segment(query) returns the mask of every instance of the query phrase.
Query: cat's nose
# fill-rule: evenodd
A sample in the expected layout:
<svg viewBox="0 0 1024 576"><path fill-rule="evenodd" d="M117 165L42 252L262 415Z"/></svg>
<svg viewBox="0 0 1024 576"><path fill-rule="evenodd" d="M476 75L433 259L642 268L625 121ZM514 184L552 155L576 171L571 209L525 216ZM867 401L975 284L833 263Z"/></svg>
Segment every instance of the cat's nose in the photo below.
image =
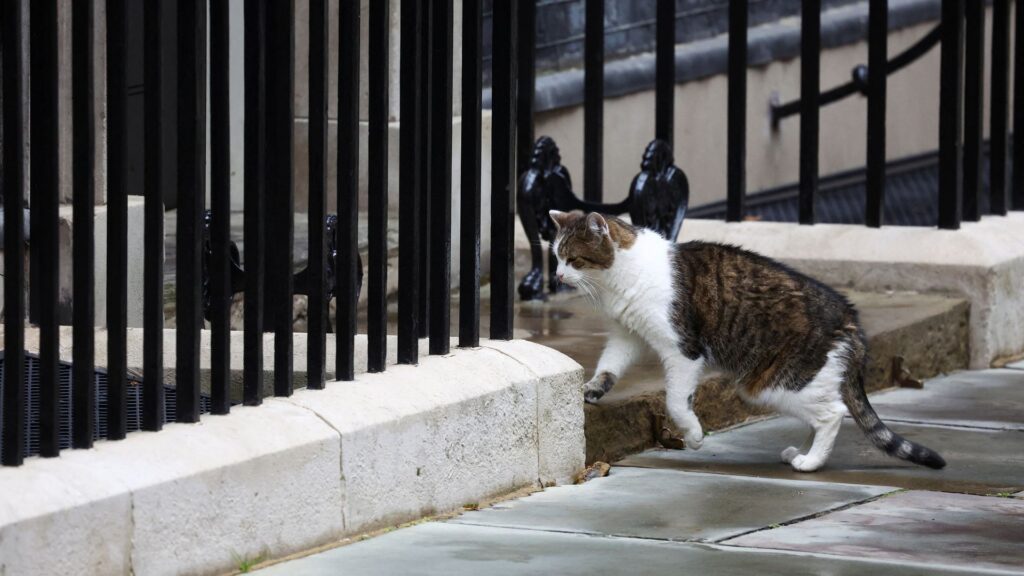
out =
<svg viewBox="0 0 1024 576"><path fill-rule="evenodd" d="M560 272L559 271L556 275L557 279L559 283L563 283L564 279L564 273Z"/></svg>

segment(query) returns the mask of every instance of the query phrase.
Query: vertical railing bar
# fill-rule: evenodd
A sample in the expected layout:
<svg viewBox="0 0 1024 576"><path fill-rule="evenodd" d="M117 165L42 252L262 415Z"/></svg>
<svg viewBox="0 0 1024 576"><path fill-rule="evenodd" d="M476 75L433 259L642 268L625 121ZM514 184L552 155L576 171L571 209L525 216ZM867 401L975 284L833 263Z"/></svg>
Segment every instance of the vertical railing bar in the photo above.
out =
<svg viewBox="0 0 1024 576"><path fill-rule="evenodd" d="M346 381L354 379L354 341L356 326L358 283L358 182L359 146L360 0L341 0L339 8L339 81L338 91L337 202L339 214L336 265L338 291L336 304L336 379Z"/></svg>
<svg viewBox="0 0 1024 576"><path fill-rule="evenodd" d="M990 110L990 212L999 215L1005 215L1007 210L1007 192L1009 93L1010 23L1010 0L994 0L993 5L991 52L992 59Z"/></svg>
<svg viewBox="0 0 1024 576"><path fill-rule="evenodd" d="M210 238L211 257L209 262L211 313L211 413L226 414L230 412L231 350L231 331L230 322L233 293L230 286L230 271L231 181L230 70L230 28L229 3L216 0L210 4L210 132L211 136L210 205L211 209Z"/></svg>
<svg viewBox="0 0 1024 576"><path fill-rule="evenodd" d="M72 7L72 69L73 143L72 147L73 193L73 273L72 444L74 448L89 448L93 446L95 397L95 270L94 206L95 202L95 125L93 45L94 40L93 11L93 0L77 0Z"/></svg>
<svg viewBox="0 0 1024 576"><path fill-rule="evenodd" d="M268 314L274 334L274 396L291 396L293 389L293 260L294 236L293 141L294 119L294 0L273 0L268 3L267 24L267 50L266 54L268 75L266 107L267 115L268 176L266 226L273 241L268 244L266 285Z"/></svg>
<svg viewBox="0 0 1024 576"><path fill-rule="evenodd" d="M980 1L965 3L966 17L966 32L964 117L964 159L963 220L976 221L980 219L979 197L982 191L983 181L984 81L985 43L984 45L986 3Z"/></svg>
<svg viewBox="0 0 1024 576"><path fill-rule="evenodd" d="M675 0L657 0L656 29L656 91L655 128L656 138L664 141L674 146L674 100L675 78L675 46L676 26L675 15L676 9Z"/></svg>
<svg viewBox="0 0 1024 576"><path fill-rule="evenodd" d="M963 154L962 148L964 35L964 0L942 0L939 131L939 174L938 227L945 229L959 229L962 216Z"/></svg>
<svg viewBox="0 0 1024 576"><path fill-rule="evenodd" d="M869 16L869 53L868 110L866 158L867 162L865 222L867 226L877 228L883 225L884 218L884 204L886 181L886 167L887 75L886 71L888 55L888 0L871 0Z"/></svg>
<svg viewBox="0 0 1024 576"><path fill-rule="evenodd" d="M39 329L40 392L39 397L39 454L45 458L59 455L59 429L58 363L59 337L57 311L58 285L58 230L59 158L57 30L57 0L37 0L30 3L30 140L33 151L30 155L31 267L36 281L30 284L31 293L30 300L35 301L37 309L35 320ZM11 216L18 217L16 208Z"/></svg>
<svg viewBox="0 0 1024 576"><path fill-rule="evenodd" d="M429 353L434 354L448 354L450 346L451 199L452 173L452 138L453 0L432 0L429 8L435 12L432 22L433 82L434 99L430 113L434 115L430 159L432 163L430 201L432 205L430 222L432 255L436 257L429 268L430 280Z"/></svg>
<svg viewBox="0 0 1024 576"><path fill-rule="evenodd" d="M746 173L746 135L748 24L748 0L729 0L728 76L727 149L727 222L738 222L745 218Z"/></svg>
<svg viewBox="0 0 1024 576"><path fill-rule="evenodd" d="M1007 204L1009 210L1024 210L1024 3L1016 2L1014 9L1015 16L1014 41L1013 72L1014 83L1012 107L1013 113L1013 133L1012 140L1013 146L1012 187Z"/></svg>
<svg viewBox="0 0 1024 576"><path fill-rule="evenodd" d="M205 101L207 0L178 0L178 193L177 252L176 387L176 421L181 422L198 422L200 415L200 341L202 325L201 270L202 220L206 185L206 108Z"/></svg>
<svg viewBox="0 0 1024 576"><path fill-rule="evenodd" d="M536 55L536 24L537 4L536 0L528 0L519 4L518 9L519 28L518 49L518 65L517 126L517 164L516 173L517 177L528 170L535 138L535 122L534 118L536 81L535 59Z"/></svg>
<svg viewBox="0 0 1024 576"><path fill-rule="evenodd" d="M385 371L387 345L386 341L387 315L386 298L388 250L387 241L388 213L388 133L389 15L390 0L377 0L369 4L369 74L368 195L369 208L368 221L369 256L368 267L368 371L372 373Z"/></svg>
<svg viewBox="0 0 1024 576"><path fill-rule="evenodd" d="M517 181L515 171L516 138L517 52L518 15L517 2L497 2L494 7L494 21L505 23L494 27L493 37L492 84L492 123L491 228L492 232L491 267L491 316L490 335L492 339L507 340L513 337L514 303L514 224Z"/></svg>
<svg viewBox="0 0 1024 576"><path fill-rule="evenodd" d="M419 176L423 184L420 208L422 224L419 228L420 245L419 250L420 257L419 296L417 327L421 338L428 337L430 306L431 308L429 272L432 260L430 225L432 205L429 199L427 183L432 181L432 164L428 153L418 155L419 169ZM434 93L432 88L433 78L433 69L432 36L434 32L433 21L433 12L429 6L429 0L421 7L422 29L420 49L420 92L422 100L423 112L421 120L420 150L429 150L432 141L433 115L428 112L433 109Z"/></svg>
<svg viewBox="0 0 1024 576"><path fill-rule="evenodd" d="M592 202L601 202L603 198L603 118L604 96L604 22L605 0L585 0L585 28L584 51L585 70L584 77L584 174L583 183L585 200Z"/></svg>
<svg viewBox="0 0 1024 576"><path fill-rule="evenodd" d="M126 277L127 263L127 103L126 0L107 0L107 143L108 147L107 188L107 303L108 365L107 397L108 401L107 436L110 440L124 439L127 430L126 387L127 357L126 352L127 281Z"/></svg>
<svg viewBox="0 0 1024 576"><path fill-rule="evenodd" d="M264 325L265 229L266 133L265 111L266 107L266 0L250 0L244 5L245 47L245 73L244 230L244 255L245 263L243 400L246 405L257 405L262 402L263 392Z"/></svg>
<svg viewBox="0 0 1024 576"><path fill-rule="evenodd" d="M326 241L325 232L327 173L327 95L328 6L327 0L310 0L309 13L309 198L308 230L309 238L308 268L309 272L308 304L307 367L307 388L322 389L326 379L326 330L327 322L326 279Z"/></svg>
<svg viewBox="0 0 1024 576"><path fill-rule="evenodd" d="M424 0L401 0L401 13L400 98L400 123L399 209L399 278L398 341L397 360L399 364L416 364L418 360L419 332L419 311L421 280L421 252L420 240L422 220L423 186L420 170L422 116L425 112L421 95L421 50L423 27L421 10L427 10Z"/></svg>
<svg viewBox="0 0 1024 576"><path fill-rule="evenodd" d="M25 184L24 177L23 89L24 78L22 32L24 22L21 0L3 2L0 23L0 51L2 55L3 125L3 203L7 213L4 229L4 352L3 423L2 432L4 440L0 454L0 464L7 466L20 466L24 461L25 394L27 387L25 372L25 254L23 209Z"/></svg>
<svg viewBox="0 0 1024 576"><path fill-rule="evenodd" d="M799 220L801 224L814 224L816 220L815 209L815 200L818 189L819 147L819 117L821 26L821 0L806 0L801 3L802 7L801 30L801 87Z"/></svg>
<svg viewBox="0 0 1024 576"><path fill-rule="evenodd" d="M463 81L462 90L462 110L463 114L461 168L460 251L460 304L459 347L478 347L480 339L480 243L481 221L481 172L482 56L482 19L481 0L463 0L462 61Z"/></svg>
<svg viewBox="0 0 1024 576"><path fill-rule="evenodd" d="M162 114L162 57L163 39L159 0L148 0L144 7L144 29L146 41L145 60L145 162L144 251L143 372L144 376L142 426L143 430L156 431L162 429L164 422L163 332L164 320L163 288L164 244Z"/></svg>

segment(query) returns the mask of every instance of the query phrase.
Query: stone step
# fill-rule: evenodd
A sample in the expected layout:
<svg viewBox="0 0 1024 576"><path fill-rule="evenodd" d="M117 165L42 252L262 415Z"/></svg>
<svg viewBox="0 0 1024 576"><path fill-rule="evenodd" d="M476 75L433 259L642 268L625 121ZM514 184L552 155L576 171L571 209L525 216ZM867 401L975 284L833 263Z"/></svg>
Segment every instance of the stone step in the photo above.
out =
<svg viewBox="0 0 1024 576"><path fill-rule="evenodd" d="M934 294L845 292L859 309L869 343L870 358L866 386L872 391L892 387L891 371L895 359L901 359L903 368L918 380L964 368L968 366L968 304L962 299ZM586 406L587 461L612 461L655 445L655 429L665 411L663 371L658 361L652 357L636 365L599 404ZM607 327L583 296L576 294L561 294L552 297L547 303L531 302L517 304L517 327L524 332L520 336L562 351L582 364L590 377L603 348ZM737 396L728 380L711 374L698 391L694 406L706 431L720 430L753 418L766 416L768 412L750 407Z"/></svg>

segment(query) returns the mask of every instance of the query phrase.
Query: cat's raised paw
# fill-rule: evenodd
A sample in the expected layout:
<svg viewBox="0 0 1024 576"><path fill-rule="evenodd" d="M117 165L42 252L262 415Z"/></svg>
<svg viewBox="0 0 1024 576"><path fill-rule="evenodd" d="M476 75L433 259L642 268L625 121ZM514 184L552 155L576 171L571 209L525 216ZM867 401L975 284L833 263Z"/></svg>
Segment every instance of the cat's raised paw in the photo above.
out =
<svg viewBox="0 0 1024 576"><path fill-rule="evenodd" d="M603 389L591 389L589 388L584 390L584 398L585 402L591 404L595 404L602 398L605 393Z"/></svg>
<svg viewBox="0 0 1024 576"><path fill-rule="evenodd" d="M794 470L801 472L813 472L821 468L824 462L816 461L804 454L798 454L791 460L791 465Z"/></svg>
<svg viewBox="0 0 1024 576"><path fill-rule="evenodd" d="M781 459L783 463L789 464L793 462L794 458L801 454L798 448L790 446L781 452Z"/></svg>

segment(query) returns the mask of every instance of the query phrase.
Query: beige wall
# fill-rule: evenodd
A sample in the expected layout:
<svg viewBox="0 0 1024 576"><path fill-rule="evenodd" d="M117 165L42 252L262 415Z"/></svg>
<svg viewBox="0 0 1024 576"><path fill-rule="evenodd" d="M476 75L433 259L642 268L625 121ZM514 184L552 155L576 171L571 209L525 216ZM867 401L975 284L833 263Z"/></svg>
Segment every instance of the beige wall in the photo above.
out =
<svg viewBox="0 0 1024 576"><path fill-rule="evenodd" d="M691 206L726 198L726 128L727 76L720 75L676 86L675 136L676 164L686 172L691 185ZM750 193L799 180L799 118L795 116L782 121L778 130L771 129L768 102L774 92L784 103L799 96L801 62L795 58L748 70L747 150L747 188ZM914 64L889 77L887 155L892 159L938 149L939 66L940 50L938 46ZM643 150L654 134L654 91L647 91L605 101L604 178L605 200L611 202L624 198L639 166ZM820 174L824 175L860 167L865 164L866 100L858 94L821 110ZM552 136L560 146L564 164L573 175L577 193L582 196L582 156L583 108L578 107L539 114L535 134ZM826 90L849 80L852 68L867 61L866 42L825 51L822 56L821 87ZM890 58L913 44L935 25L929 23L891 33L889 44ZM987 135L990 60L986 53L986 131ZM991 39L991 20L985 42Z"/></svg>
<svg viewBox="0 0 1024 576"><path fill-rule="evenodd" d="M308 90L309 0L297 0L295 6L296 14L295 61L295 142L294 163L296 210L302 212L308 209L308 136L309 94ZM368 76L369 0L361 0L361 56L360 79L360 205L365 208L367 200L366 162L367 158ZM336 204L336 167L338 100L338 53L337 48L329 50L328 91L329 145L328 172L328 210L334 212ZM400 28L400 1L392 0L390 4L389 91L389 122L399 121L399 94L401 37ZM462 0L454 0L453 59L453 113L457 118L461 113L461 46ZM397 208L398 130L393 128L389 133L390 205ZM329 2L329 45L336 48L338 39L338 2ZM458 167L460 144L459 134L453 134L453 164ZM458 170L452 174L456 197L458 190ZM490 188L485 181L485 191Z"/></svg>

